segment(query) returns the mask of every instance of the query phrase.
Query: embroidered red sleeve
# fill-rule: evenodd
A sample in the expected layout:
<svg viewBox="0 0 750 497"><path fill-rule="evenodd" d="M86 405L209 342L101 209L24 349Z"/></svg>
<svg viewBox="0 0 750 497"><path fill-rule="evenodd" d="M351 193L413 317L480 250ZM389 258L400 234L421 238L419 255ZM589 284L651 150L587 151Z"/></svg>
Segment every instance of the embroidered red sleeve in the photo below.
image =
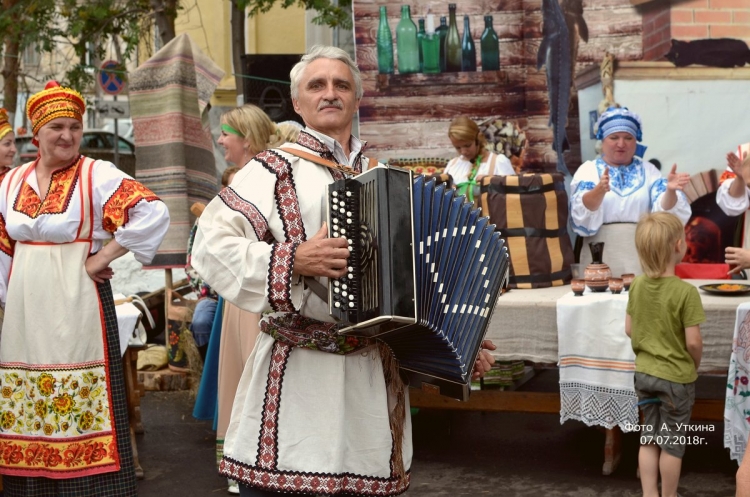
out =
<svg viewBox="0 0 750 497"><path fill-rule="evenodd" d="M15 241L10 238L6 229L6 223L4 217L0 213L0 251L4 253L10 257L13 257Z"/></svg>
<svg viewBox="0 0 750 497"><path fill-rule="evenodd" d="M299 244L286 242L272 244L271 259L268 274L268 300L272 309L277 312L296 312L291 299L291 283L293 268L294 257Z"/></svg>
<svg viewBox="0 0 750 497"><path fill-rule="evenodd" d="M161 200L155 194L142 184L132 179L123 179L119 187L106 202L103 208L102 222L102 226L108 233L113 233L122 226L128 223L129 219L129 211L138 203L143 200L148 202L157 200Z"/></svg>
<svg viewBox="0 0 750 497"><path fill-rule="evenodd" d="M721 184L727 180L735 178L736 174L731 171L725 170L722 174L719 179L719 184Z"/></svg>

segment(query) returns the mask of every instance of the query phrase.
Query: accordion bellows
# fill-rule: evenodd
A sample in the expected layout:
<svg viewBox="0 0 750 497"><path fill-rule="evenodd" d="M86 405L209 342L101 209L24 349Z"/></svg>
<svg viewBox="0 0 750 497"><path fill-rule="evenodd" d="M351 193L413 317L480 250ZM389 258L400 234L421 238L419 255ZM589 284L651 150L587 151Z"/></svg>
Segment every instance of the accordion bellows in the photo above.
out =
<svg viewBox="0 0 750 497"><path fill-rule="evenodd" d="M329 281L329 311L341 324L342 333L378 338L389 346L411 386L465 400L469 397L471 373L499 293L508 271L508 254L504 242L489 220L454 190L420 175L414 182L410 172L399 168L378 167L356 177L335 182L329 186L329 236L347 237L350 246L349 271L345 277Z"/></svg>
<svg viewBox="0 0 750 497"><path fill-rule="evenodd" d="M574 254L567 228L568 220L568 199L562 174L524 174L516 176L488 176L482 181L480 203L483 214L487 215L507 242L510 258L510 268L509 287L522 289L541 288L563 285L571 281L570 265L574 262Z"/></svg>

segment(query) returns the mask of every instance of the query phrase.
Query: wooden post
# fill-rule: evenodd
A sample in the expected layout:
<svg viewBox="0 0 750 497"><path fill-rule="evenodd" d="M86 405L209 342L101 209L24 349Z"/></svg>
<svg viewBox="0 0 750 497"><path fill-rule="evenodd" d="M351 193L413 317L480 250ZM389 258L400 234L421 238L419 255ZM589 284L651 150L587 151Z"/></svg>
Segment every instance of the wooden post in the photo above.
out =
<svg viewBox="0 0 750 497"><path fill-rule="evenodd" d="M172 297L171 296L171 291L173 287L173 277L172 270L172 268L165 269L165 287L164 291L165 313L165 336L168 344L169 343L168 322L168 312Z"/></svg>

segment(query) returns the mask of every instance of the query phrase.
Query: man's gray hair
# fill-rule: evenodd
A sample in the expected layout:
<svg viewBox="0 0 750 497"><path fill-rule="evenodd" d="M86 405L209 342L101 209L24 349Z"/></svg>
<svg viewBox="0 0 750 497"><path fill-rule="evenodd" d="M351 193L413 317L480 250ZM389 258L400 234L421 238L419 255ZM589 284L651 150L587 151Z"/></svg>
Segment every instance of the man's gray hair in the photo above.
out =
<svg viewBox="0 0 750 497"><path fill-rule="evenodd" d="M347 52L337 47L316 45L311 48L292 69L290 73L291 87L291 97L296 100L298 96L300 80L304 69L313 61L320 58L338 60L345 63L349 68L355 84L355 95L358 100L363 96L362 82L359 69Z"/></svg>

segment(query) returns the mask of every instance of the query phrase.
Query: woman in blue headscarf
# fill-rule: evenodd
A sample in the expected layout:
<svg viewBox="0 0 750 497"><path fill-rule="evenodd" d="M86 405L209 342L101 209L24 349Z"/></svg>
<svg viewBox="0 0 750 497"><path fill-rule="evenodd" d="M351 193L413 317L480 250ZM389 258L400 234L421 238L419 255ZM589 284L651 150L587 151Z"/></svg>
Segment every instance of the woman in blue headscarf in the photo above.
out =
<svg viewBox="0 0 750 497"><path fill-rule="evenodd" d="M602 153L595 160L586 162L579 167L571 182L570 217L573 230L584 239L579 261L585 265L592 260L586 245L590 242L605 241L604 261L611 267L613 275L641 272L634 244L635 225L644 213L666 211L675 215L685 224L690 218L691 210L687 197L681 191L690 179L688 173L678 173L675 163L665 179L655 166L639 157L646 148L638 143L642 140L641 117L625 108L609 108L597 121L597 139L602 140Z"/></svg>

